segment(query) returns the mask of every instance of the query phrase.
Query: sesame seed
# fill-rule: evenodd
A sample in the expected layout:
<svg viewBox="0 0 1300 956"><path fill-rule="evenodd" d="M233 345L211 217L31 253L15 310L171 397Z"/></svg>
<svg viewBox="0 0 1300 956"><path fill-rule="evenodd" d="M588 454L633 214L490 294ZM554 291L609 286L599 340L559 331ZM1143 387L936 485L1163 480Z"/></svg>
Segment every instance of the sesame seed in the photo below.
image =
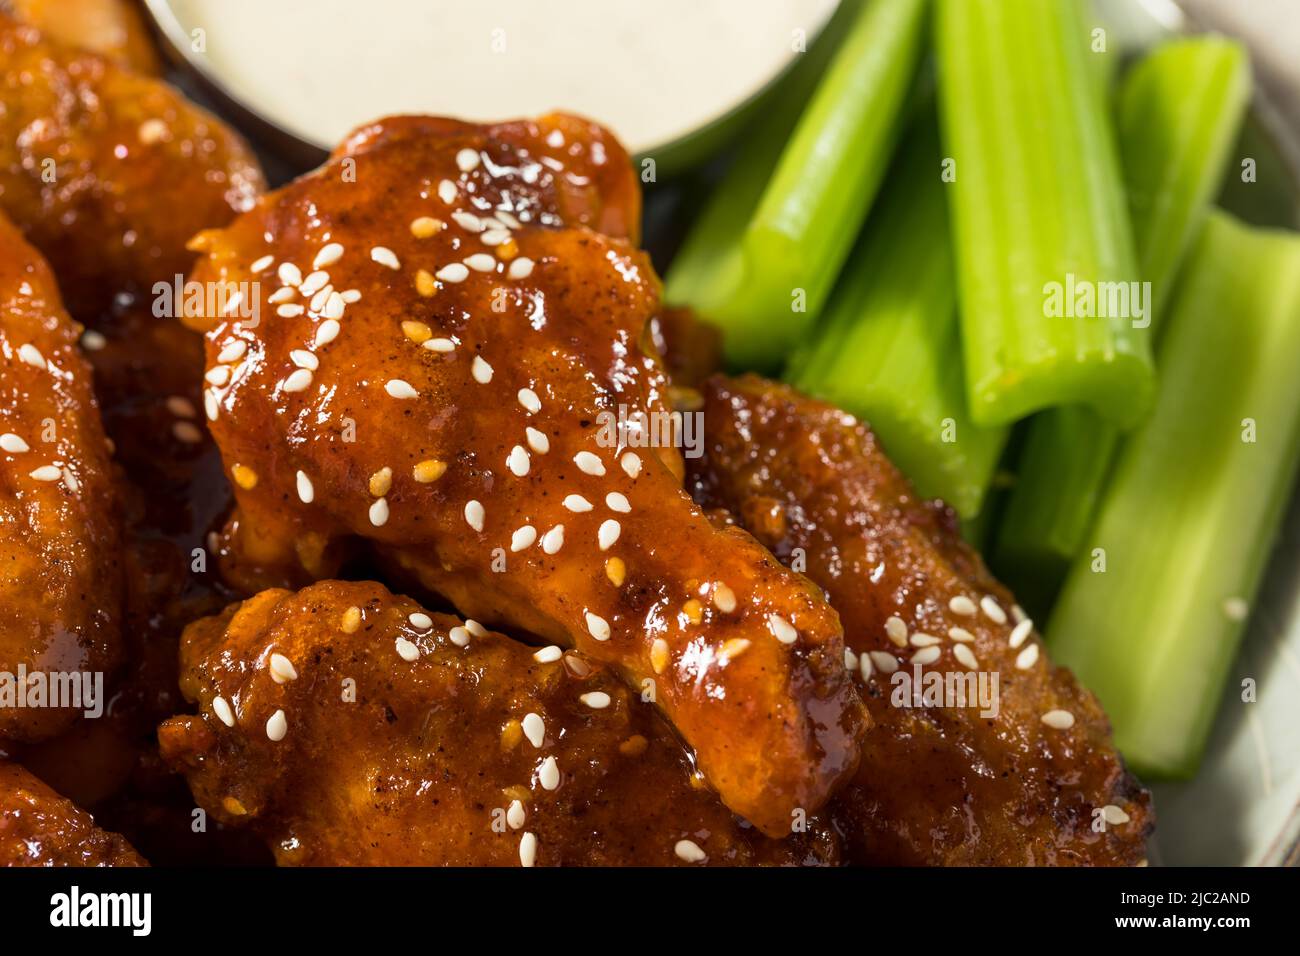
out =
<svg viewBox="0 0 1300 956"><path fill-rule="evenodd" d="M313 379L313 374L311 370L307 369L297 369L284 380L282 387L285 392L293 393L302 391L309 387Z"/></svg>
<svg viewBox="0 0 1300 956"><path fill-rule="evenodd" d="M719 582L714 585L712 597L713 604L720 611L724 613L731 613L736 609L737 603L734 591L724 583Z"/></svg>
<svg viewBox="0 0 1300 956"><path fill-rule="evenodd" d="M212 701L212 709L214 713L221 722L228 727L235 727L235 717L232 709L228 702L222 696L215 696Z"/></svg>
<svg viewBox="0 0 1300 956"><path fill-rule="evenodd" d="M740 656L751 647L751 643L748 639L740 638L733 638L724 642L719 652L719 658L725 662L732 660Z"/></svg>
<svg viewBox="0 0 1300 956"><path fill-rule="evenodd" d="M535 864L537 852L537 838L532 832L525 832L522 836L519 848L519 853L521 865L526 868L532 868Z"/></svg>
<svg viewBox="0 0 1300 956"><path fill-rule="evenodd" d="M287 286L299 286L302 281L302 274L300 269L295 264L285 262L280 265L277 272L278 277L282 283ZM318 264L315 268L321 268Z"/></svg>
<svg viewBox="0 0 1300 956"><path fill-rule="evenodd" d="M413 220L410 225L410 230L413 236L417 238L428 238L436 234L441 231L444 225L441 221L435 218L426 216L422 216Z"/></svg>
<svg viewBox="0 0 1300 956"><path fill-rule="evenodd" d="M873 674L874 668L870 655L865 652L856 660L861 678L864 682L869 681ZM853 653L846 648L846 654L851 654Z"/></svg>
<svg viewBox="0 0 1300 956"><path fill-rule="evenodd" d="M623 494L616 492L612 492L607 495L605 500L607 507L616 512L623 513L630 513L631 506L628 500Z"/></svg>
<svg viewBox="0 0 1300 956"><path fill-rule="evenodd" d="M544 743L545 733L545 725L543 720L538 714L531 712L526 714L521 723L524 734L534 748L540 749Z"/></svg>
<svg viewBox="0 0 1300 956"><path fill-rule="evenodd" d="M593 508L592 504L582 496L577 494L569 494L563 501L563 506L571 512L580 513L590 512Z"/></svg>
<svg viewBox="0 0 1300 956"><path fill-rule="evenodd" d="M451 180L442 179L437 188L437 192L440 199L446 204L450 204L454 202L458 195L458 190L455 184Z"/></svg>
<svg viewBox="0 0 1300 956"><path fill-rule="evenodd" d="M80 488L79 483L71 471L65 466L61 471L61 475L63 483L67 490L73 494L77 494Z"/></svg>
<svg viewBox="0 0 1300 956"><path fill-rule="evenodd" d="M407 338L416 344L422 344L432 337L432 331L428 325L422 322L409 320L401 322L401 327L404 334Z"/></svg>
<svg viewBox="0 0 1300 956"><path fill-rule="evenodd" d="M616 543L621 533L621 525L616 519L608 519L601 524L598 530L598 542L600 550L605 551L615 543Z"/></svg>
<svg viewBox="0 0 1300 956"><path fill-rule="evenodd" d="M157 118L151 118L141 123L137 131L140 142L145 145L154 145L166 138L169 128L166 122Z"/></svg>
<svg viewBox="0 0 1300 956"><path fill-rule="evenodd" d="M611 635L611 630L607 621L601 617L590 612L586 612L585 617L586 625L589 632L594 639L601 642L608 641Z"/></svg>
<svg viewBox="0 0 1300 956"><path fill-rule="evenodd" d="M528 388L521 388L517 394L517 398L520 404L530 413L536 414L541 409L541 404L540 400L535 392Z"/></svg>
<svg viewBox="0 0 1300 956"><path fill-rule="evenodd" d="M669 663L670 657L670 651L669 646L664 638L656 638L652 644L650 652L650 659L652 668L656 674L662 673Z"/></svg>
<svg viewBox="0 0 1300 956"><path fill-rule="evenodd" d="M1071 712L1060 709L1055 709L1047 712L1042 715L1041 720L1045 725L1054 729L1066 730L1071 728L1075 722L1075 717Z"/></svg>
<svg viewBox="0 0 1300 956"><path fill-rule="evenodd" d="M1005 612L994 598L986 595L981 600L980 607L986 616L991 620L998 624L1003 624L1007 623L1007 616Z"/></svg>
<svg viewBox="0 0 1300 956"><path fill-rule="evenodd" d="M536 540L537 536L537 530L531 525L526 524L515 531L512 536L511 545L511 551L516 553L532 546Z"/></svg>
<svg viewBox="0 0 1300 956"><path fill-rule="evenodd" d="M555 791L560 784L561 776L555 756L548 756L542 762L538 769L538 781L543 788L548 791Z"/></svg>
<svg viewBox="0 0 1300 956"><path fill-rule="evenodd" d="M94 330L86 330L81 337L80 343L83 348L88 351L98 351L103 349L107 344L107 338L101 333Z"/></svg>
<svg viewBox="0 0 1300 956"><path fill-rule="evenodd" d="M231 363L236 361L242 357L245 353L247 348L247 343L242 340L236 339L227 343L218 354L217 361L221 363Z"/></svg>
<svg viewBox="0 0 1300 956"><path fill-rule="evenodd" d="M549 438L542 432L529 426L525 430L527 440L530 448L539 454L545 454L549 452Z"/></svg>
<svg viewBox="0 0 1300 956"><path fill-rule="evenodd" d="M492 378L494 370L490 364L480 356L475 356L471 367L472 377L481 384L489 384Z"/></svg>
<svg viewBox="0 0 1300 956"><path fill-rule="evenodd" d="M542 664L553 663L559 661L563 655L563 650L558 646L552 645L537 650L533 655L534 660Z"/></svg>
<svg viewBox="0 0 1300 956"><path fill-rule="evenodd" d="M277 709L266 722L265 728L267 736L271 741L277 742L283 740L287 733L287 719L283 709Z"/></svg>
<svg viewBox="0 0 1300 956"><path fill-rule="evenodd" d="M921 632L917 632L912 634L909 640L911 645L917 648L934 646L941 643L941 639L937 637Z"/></svg>
<svg viewBox="0 0 1300 956"><path fill-rule="evenodd" d="M235 314L244 300L244 295L242 291L238 291L232 296L231 296L222 309L222 314L226 316Z"/></svg>
<svg viewBox="0 0 1300 956"><path fill-rule="evenodd" d="M299 291L304 296L313 297L322 290L329 287L329 273L321 270L317 270L308 275L301 284ZM313 308L317 308L313 299Z"/></svg>
<svg viewBox="0 0 1300 956"><path fill-rule="evenodd" d="M376 246L371 249L370 254L371 259L378 264L394 270L399 270L401 266L399 259L391 249L381 246Z"/></svg>
<svg viewBox="0 0 1300 956"><path fill-rule="evenodd" d="M1018 669L1025 670L1031 669L1037 661L1039 656L1039 647L1037 643L1026 646L1017 656L1015 664Z"/></svg>
<svg viewBox="0 0 1300 956"><path fill-rule="evenodd" d="M845 669L849 671L856 670L859 666L857 655L847 646L844 650L844 661Z"/></svg>
<svg viewBox="0 0 1300 956"><path fill-rule="evenodd" d="M530 459L526 450L522 446L514 445L507 458L507 468L517 477L524 477L529 473L530 465Z"/></svg>
<svg viewBox="0 0 1300 956"><path fill-rule="evenodd" d="M1114 825L1121 825L1130 821L1130 817L1122 808L1117 805L1110 804L1102 807L1102 815L1107 824Z"/></svg>
<svg viewBox="0 0 1300 956"><path fill-rule="evenodd" d="M508 278L514 280L521 280L530 276L534 267L534 262L530 258L521 256L512 260L508 268L507 273Z"/></svg>
<svg viewBox="0 0 1300 956"><path fill-rule="evenodd" d="M505 238L496 246L496 253L499 259L503 261L509 261L518 255L519 249L517 242L511 237L507 233ZM483 241L487 243L487 238L489 234L496 236L496 231L483 235Z"/></svg>
<svg viewBox="0 0 1300 956"><path fill-rule="evenodd" d="M204 405L206 417L211 421L215 421L218 417L219 411L218 397L215 391L211 389L207 389L204 393Z"/></svg>
<svg viewBox="0 0 1300 956"><path fill-rule="evenodd" d="M464 623L466 630L474 636L481 638L487 635L488 631L482 624L472 619L466 619Z"/></svg>
<svg viewBox="0 0 1300 956"><path fill-rule="evenodd" d="M436 294L437 290L436 277L425 269L421 268L416 270L415 279L415 285L417 293L422 297L429 298Z"/></svg>
<svg viewBox="0 0 1300 956"><path fill-rule="evenodd" d="M451 214L451 219L468 232L478 233L482 232L486 227L483 221L473 214L464 211L458 210Z"/></svg>
<svg viewBox="0 0 1300 956"><path fill-rule="evenodd" d="M418 462L413 468L413 478L418 483L431 483L436 481L444 475L447 469L447 464L441 460L432 459Z"/></svg>
<svg viewBox="0 0 1300 956"><path fill-rule="evenodd" d="M340 260L344 252L344 248L340 243L332 242L323 247L318 253L313 262L313 269L317 270L324 269Z"/></svg>
<svg viewBox="0 0 1300 956"><path fill-rule="evenodd" d="M621 466L627 475L633 479L637 478L641 470L642 465L640 457L636 453L629 451L624 454L620 460Z"/></svg>
<svg viewBox="0 0 1300 956"><path fill-rule="evenodd" d="M478 532L482 532L484 524L485 514L484 506L477 500L471 500L465 505L464 512L465 519L472 529Z"/></svg>
<svg viewBox="0 0 1300 956"><path fill-rule="evenodd" d="M1230 597L1223 602L1223 611L1228 619L1235 622L1245 621L1249 614L1249 607L1246 601L1239 597Z"/></svg>
<svg viewBox="0 0 1300 956"><path fill-rule="evenodd" d="M224 385L229 381L231 373L230 368L224 365L218 365L208 370L205 374L205 380L211 384L219 387Z"/></svg>
<svg viewBox="0 0 1300 956"><path fill-rule="evenodd" d="M353 304L361 300L362 294L359 290L355 289L344 290L340 295L341 301L345 304Z"/></svg>
<svg viewBox="0 0 1300 956"><path fill-rule="evenodd" d="M542 550L549 555L554 555L562 548L564 541L564 525L560 524L553 527L543 536L542 543Z"/></svg>
<svg viewBox="0 0 1300 956"><path fill-rule="evenodd" d="M406 662L413 662L419 659L420 653L416 645L406 638L398 636L395 640L395 649L398 655Z"/></svg>
<svg viewBox="0 0 1300 956"><path fill-rule="evenodd" d="M507 228L512 229L519 229L522 225L519 219L504 209L497 209L494 214L496 219Z"/></svg>
<svg viewBox="0 0 1300 956"><path fill-rule="evenodd" d="M574 462L580 470L586 474L599 477L605 475L605 467L598 457L594 454L588 451L580 451L574 457Z"/></svg>
<svg viewBox="0 0 1300 956"><path fill-rule="evenodd" d="M949 602L949 608L954 613L963 616L972 616L976 614L977 609L973 601L969 598L963 595L959 595L952 598Z"/></svg>
<svg viewBox="0 0 1300 956"><path fill-rule="evenodd" d="M485 253L476 253L467 257L464 261L467 266L475 271L487 273L494 270L496 266L496 260L492 255Z"/></svg>
<svg viewBox="0 0 1300 956"><path fill-rule="evenodd" d="M232 476L239 487L245 490L251 490L258 484L258 475L252 468L237 463L232 466Z"/></svg>
<svg viewBox="0 0 1300 956"><path fill-rule="evenodd" d="M273 680L276 684L281 684L298 679L298 673L292 662L285 655L278 653L272 653L269 662L269 669Z"/></svg>
<svg viewBox="0 0 1300 956"><path fill-rule="evenodd" d="M707 856L701 848L694 842L688 839L678 840L675 845L674 850L676 856L685 862L692 863L698 863L706 860Z"/></svg>
<svg viewBox="0 0 1300 956"><path fill-rule="evenodd" d="M392 379L387 382L385 386L385 390L390 397L401 400L415 399L418 395L417 391L406 381L399 379Z"/></svg>
<svg viewBox="0 0 1300 956"><path fill-rule="evenodd" d="M317 347L322 347L330 343L336 338L340 331L341 327L339 322L333 319L327 319L321 323L317 330L314 342Z"/></svg>
<svg viewBox="0 0 1300 956"><path fill-rule="evenodd" d="M898 670L898 662L894 655L890 653L882 651L870 651L869 655L874 667L885 674L891 674Z"/></svg>
<svg viewBox="0 0 1300 956"><path fill-rule="evenodd" d="M30 450L28 445L22 438L15 434L11 433L6 433L0 436L0 450L11 454L24 453Z"/></svg>
<svg viewBox="0 0 1300 956"><path fill-rule="evenodd" d="M412 612L408 617L408 622L418 630L423 631L430 630L433 626L432 618L428 615L422 612Z"/></svg>
<svg viewBox="0 0 1300 956"><path fill-rule="evenodd" d="M303 471L299 470L296 474L296 484L298 496L303 503L308 504L312 503L314 496L314 487L312 481Z"/></svg>
<svg viewBox="0 0 1300 956"><path fill-rule="evenodd" d="M359 607L353 606L347 609L342 616L341 621L341 629L344 633L351 634L356 632L359 628L362 621L362 615Z"/></svg>
<svg viewBox="0 0 1300 956"><path fill-rule="evenodd" d="M286 286L272 292L268 297L269 304L277 305L288 302L294 299L298 294L296 289L290 286Z"/></svg>
<svg viewBox="0 0 1300 956"><path fill-rule="evenodd" d="M605 570L608 580L617 587L621 587L624 582L626 574L626 566L624 561L616 556L608 558L605 564Z"/></svg>
<svg viewBox="0 0 1300 956"><path fill-rule="evenodd" d="M336 294L334 288L331 284L327 284L316 290L309 303L308 307L311 312L318 313L322 313L330 303ZM338 298L341 303L342 299L340 295Z"/></svg>
<svg viewBox="0 0 1300 956"><path fill-rule="evenodd" d="M249 271L253 274L259 274L274 264L274 256L269 254L263 256L252 263Z"/></svg>
<svg viewBox="0 0 1300 956"><path fill-rule="evenodd" d="M290 358L292 363L297 367L315 371L319 366L319 359L311 352L306 350L299 349L290 352Z"/></svg>
<svg viewBox="0 0 1300 956"><path fill-rule="evenodd" d="M467 173L472 171L477 168L480 162L480 157L476 150L468 148L463 148L456 153L456 162L459 169L463 172Z"/></svg>
<svg viewBox="0 0 1300 956"><path fill-rule="evenodd" d="M1019 604L1013 604L1012 609L1012 615L1014 620L1018 623L1022 622L1027 619L1028 615Z"/></svg>
<svg viewBox="0 0 1300 956"><path fill-rule="evenodd" d="M456 626L451 628L448 635L453 644L462 648L468 646L471 636L469 630L463 626Z"/></svg>
<svg viewBox="0 0 1300 956"><path fill-rule="evenodd" d="M886 634L890 641L897 646L904 647L907 645L908 637L908 629L906 623L899 617L895 615L891 615L885 622L885 628Z"/></svg>
<svg viewBox="0 0 1300 956"><path fill-rule="evenodd" d="M509 231L504 229L489 229L481 233L480 240L484 245L495 248L511 241L511 236Z"/></svg>
<svg viewBox="0 0 1300 956"><path fill-rule="evenodd" d="M926 665L937 661L940 656L941 652L940 648L936 646L929 646L917 651L911 658L910 662L915 665Z"/></svg>
<svg viewBox="0 0 1300 956"><path fill-rule="evenodd" d="M337 320L342 318L345 311L346 302L341 294L337 292L331 291L326 300L324 307L321 311L322 318Z"/></svg>
<svg viewBox="0 0 1300 956"><path fill-rule="evenodd" d="M41 369L46 369L46 362L41 352L34 346L30 344L24 344L19 348L18 353L20 360L28 364Z"/></svg>
<svg viewBox="0 0 1300 956"><path fill-rule="evenodd" d="M389 515L389 506L386 498L381 497L371 504L368 511L369 519L372 525L376 527L381 527L388 521Z"/></svg>
<svg viewBox="0 0 1300 956"><path fill-rule="evenodd" d="M423 347L431 351L442 353L449 353L455 350L456 344L453 340L442 337L438 337L425 342Z"/></svg>
<svg viewBox="0 0 1300 956"><path fill-rule="evenodd" d="M797 639L798 633L794 626L786 619L776 614L769 614L766 619L769 631L783 644L793 644Z"/></svg>
<svg viewBox="0 0 1300 956"><path fill-rule="evenodd" d="M1009 643L1010 648L1015 649L1020 647L1030 635L1033 628L1033 621L1027 617L1019 621L1012 631L1010 636Z"/></svg>
<svg viewBox="0 0 1300 956"><path fill-rule="evenodd" d="M506 819L509 826L513 829L520 829L524 824L526 820L526 815L524 807L520 800L514 798L507 809Z"/></svg>
<svg viewBox="0 0 1300 956"><path fill-rule="evenodd" d="M960 663L967 668L973 670L978 668L978 661L970 647L965 644L958 644L953 650L954 657Z"/></svg>
<svg viewBox="0 0 1300 956"><path fill-rule="evenodd" d="M580 695L580 701L593 709L604 709L610 706L611 702L611 698L607 693L597 691Z"/></svg>
<svg viewBox="0 0 1300 956"><path fill-rule="evenodd" d="M956 642L963 643L972 643L976 640L971 632L961 627L952 627L947 632L950 639Z"/></svg>

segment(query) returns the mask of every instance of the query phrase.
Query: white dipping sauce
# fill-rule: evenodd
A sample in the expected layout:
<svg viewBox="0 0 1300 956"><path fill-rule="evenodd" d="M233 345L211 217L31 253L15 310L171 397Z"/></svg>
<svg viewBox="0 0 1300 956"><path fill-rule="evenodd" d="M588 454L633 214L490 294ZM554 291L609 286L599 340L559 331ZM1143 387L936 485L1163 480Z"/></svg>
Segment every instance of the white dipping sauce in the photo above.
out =
<svg viewBox="0 0 1300 956"><path fill-rule="evenodd" d="M795 57L801 36L810 42L835 8L837 0L172 0L171 6L186 34L204 30L206 67L231 95L278 125L323 148L331 148L357 125L393 113L433 113L480 122L525 117L560 109L583 114L610 127L634 153L667 144L721 116L759 90Z"/></svg>

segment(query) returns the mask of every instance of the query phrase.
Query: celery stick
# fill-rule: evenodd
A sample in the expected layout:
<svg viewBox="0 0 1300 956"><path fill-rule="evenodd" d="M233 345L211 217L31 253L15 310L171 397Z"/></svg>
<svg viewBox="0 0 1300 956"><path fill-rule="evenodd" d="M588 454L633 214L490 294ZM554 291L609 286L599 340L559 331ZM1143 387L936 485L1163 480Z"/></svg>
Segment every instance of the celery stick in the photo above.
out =
<svg viewBox="0 0 1300 956"><path fill-rule="evenodd" d="M969 405L974 422L987 425L1005 424L1043 407L1085 403L1121 427L1134 425L1148 411L1155 386L1148 343L1135 302L1122 303L1109 292L1127 291L1138 278L1109 118L1089 59L1088 32L1078 0L939 0L936 18L940 101L947 153L956 161L956 181L950 191ZM1074 294L1087 287L1094 293L1091 307Z"/></svg>
<svg viewBox="0 0 1300 956"><path fill-rule="evenodd" d="M1071 570L1047 632L1054 655L1098 695L1114 725L1117 744L1138 771L1154 776L1187 776L1195 771L1243 628L1244 612L1254 598L1285 506L1293 490L1300 451L1300 380L1293 367L1300 350L1300 234L1246 227L1224 213L1213 212L1193 250L1171 307L1158 355L1162 384L1153 417L1125 443L1088 544L1104 551L1105 573L1094 571L1094 553L1081 554Z"/></svg>
<svg viewBox="0 0 1300 956"><path fill-rule="evenodd" d="M890 188L873 212L833 294L814 340L797 356L786 378L806 393L832 402L869 422L886 451L923 496L944 498L964 519L977 515L1008 430L1004 428L981 429L971 423L966 410L951 251L937 137L929 116L890 169Z"/></svg>
<svg viewBox="0 0 1300 956"><path fill-rule="evenodd" d="M1118 102L1120 138L1131 217L1142 278L1152 284L1152 331L1159 325L1167 296L1186 248L1194 238L1227 166L1251 94L1248 58L1240 45L1218 37L1205 36L1168 42L1139 62L1123 81ZM1078 554L1091 523L1119 439L1116 430L1083 408L1063 408L1046 411L1032 421L1015 491L1010 498L999 535L996 559L999 571L1018 589L1027 607L1048 605L1074 556Z"/></svg>
<svg viewBox="0 0 1300 956"><path fill-rule="evenodd" d="M672 264L665 281L668 302L693 307L702 317L723 327L726 357L732 365L770 370L778 368L820 311L874 197L895 140L901 112L919 60L927 0L853 0L846 35L787 140L785 123L764 116L757 139L745 146Z"/></svg>

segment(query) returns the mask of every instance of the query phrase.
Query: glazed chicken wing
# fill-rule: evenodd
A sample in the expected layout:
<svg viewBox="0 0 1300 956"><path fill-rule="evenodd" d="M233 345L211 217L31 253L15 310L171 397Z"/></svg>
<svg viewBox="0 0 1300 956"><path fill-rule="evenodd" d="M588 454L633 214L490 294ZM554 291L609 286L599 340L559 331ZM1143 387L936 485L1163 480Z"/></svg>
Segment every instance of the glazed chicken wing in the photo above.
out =
<svg viewBox="0 0 1300 956"><path fill-rule="evenodd" d="M555 646L538 650L454 617L427 612L376 584L330 581L296 592L270 590L188 628L182 646L183 687L201 714L168 720L159 731L165 756L187 775L198 803L220 820L249 827L266 839L282 865L717 865L834 862L836 843L814 820L811 831L776 842L739 823L707 790L693 784L688 756L661 718L598 663Z"/></svg>
<svg viewBox="0 0 1300 956"><path fill-rule="evenodd" d="M161 71L161 63L136 0L0 0L0 11L7 10L17 18L37 28L53 41L95 52L124 67L144 75L158 75Z"/></svg>
<svg viewBox="0 0 1300 956"><path fill-rule="evenodd" d="M189 269L194 257L185 247L196 227L226 223L232 212L249 208L262 187L261 173L246 145L223 125L159 81L132 73L95 54L46 40L36 29L0 14L0 85L4 102L0 114L0 205L49 260L59 279L69 311L88 325L122 293L149 296L156 282L173 283Z"/></svg>
<svg viewBox="0 0 1300 956"><path fill-rule="evenodd" d="M10 867L53 866L144 866L144 862L126 840L120 836L100 829L89 815L62 797L17 764L0 759L0 866Z"/></svg>
<svg viewBox="0 0 1300 956"><path fill-rule="evenodd" d="M1126 771L1110 740L1108 722L1092 694L1080 687L1068 671L1050 665L1037 633L973 552L958 538L951 512L919 499L879 449L871 432L846 413L754 377L710 380L703 392L707 455L692 464L691 484L703 505L726 509L784 560L806 561L806 573L825 588L843 622L851 653L845 660L861 677L861 693L877 725L864 740L858 776L833 803L832 813L846 837L846 855L854 862L877 864L1135 864L1143 860L1151 819L1148 796ZM934 698L935 685L916 681L920 674L937 675L952 686L952 696ZM980 679L989 692L978 702Z"/></svg>
<svg viewBox="0 0 1300 956"><path fill-rule="evenodd" d="M844 673L839 622L813 586L782 567L746 533L716 530L681 489L682 461L673 447L642 447L647 433L617 428L619 412L670 425L661 366L642 333L658 306L659 285L645 256L621 236L637 234L636 188L625 152L602 129L573 117L550 118L483 127L445 120L394 119L362 131L324 168L271 195L227 229L202 237L206 256L191 278L209 288L228 282L261 305L258 319L207 314L189 320L209 331L206 414L235 482L239 508L229 528L232 575L244 589L330 577L348 540L366 539L388 565L400 568L474 618L526 630L615 666L636 690L655 700L694 750L703 772L727 805L772 835L789 833L791 819L816 809L852 767L865 714Z"/></svg>
<svg viewBox="0 0 1300 956"><path fill-rule="evenodd" d="M32 740L50 736L70 724L81 710L93 710L91 701L63 697L76 683L84 693L86 679L102 678L118 664L122 582L119 564L121 534L117 501L111 485L109 448L92 391L91 372L75 346L79 329L63 312L55 282L46 264L11 224L0 215L0 739ZM45 687L41 700L18 690L24 673Z"/></svg>

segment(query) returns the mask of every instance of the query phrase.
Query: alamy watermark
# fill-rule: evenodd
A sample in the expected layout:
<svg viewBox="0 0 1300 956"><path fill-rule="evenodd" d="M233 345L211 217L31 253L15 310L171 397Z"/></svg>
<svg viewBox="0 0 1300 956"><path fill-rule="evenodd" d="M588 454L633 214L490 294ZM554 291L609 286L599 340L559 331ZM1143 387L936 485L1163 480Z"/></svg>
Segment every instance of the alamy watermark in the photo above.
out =
<svg viewBox="0 0 1300 956"><path fill-rule="evenodd" d="M890 704L899 708L979 708L979 716L988 719L997 717L1000 710L999 671L956 671L924 670L920 664L913 664L910 674L906 669L899 669L890 676L891 689Z"/></svg>
<svg viewBox="0 0 1300 956"><path fill-rule="evenodd" d="M58 672L28 671L25 664L20 664L16 672L0 671L0 709L70 709L81 710L86 718L98 718L104 713L104 672Z"/></svg>
<svg viewBox="0 0 1300 956"><path fill-rule="evenodd" d="M261 290L259 281L243 282L213 281L207 282L187 281L183 275L177 274L171 282L159 281L151 288L154 295L152 314L158 318L178 318L182 316L202 316L210 319L235 318L244 329L256 329L260 322Z"/></svg>
<svg viewBox="0 0 1300 956"><path fill-rule="evenodd" d="M697 459L703 455L703 413L658 410L649 412L619 404L616 411L602 411L595 417L598 428L597 441L601 447L638 449L649 448L680 448L687 459Z"/></svg>
<svg viewBox="0 0 1300 956"><path fill-rule="evenodd" d="M1079 318L1128 319L1134 328L1143 329L1150 325L1152 308L1151 282L1147 281L1110 281L1096 282L1076 277L1074 273L1067 273L1064 282L1050 281L1043 286L1044 304L1044 316L1051 318Z"/></svg>

